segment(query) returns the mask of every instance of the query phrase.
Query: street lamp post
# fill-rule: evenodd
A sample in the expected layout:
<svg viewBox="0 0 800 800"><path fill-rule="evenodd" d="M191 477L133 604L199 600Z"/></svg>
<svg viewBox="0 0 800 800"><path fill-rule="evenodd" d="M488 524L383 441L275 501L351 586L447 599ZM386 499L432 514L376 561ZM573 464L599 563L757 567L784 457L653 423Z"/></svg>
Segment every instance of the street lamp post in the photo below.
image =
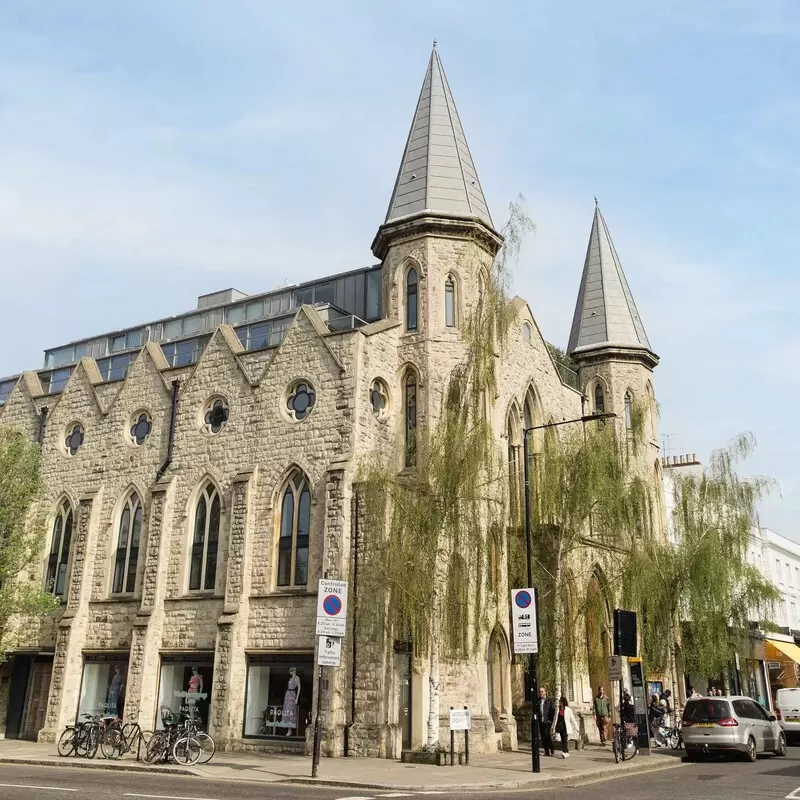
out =
<svg viewBox="0 0 800 800"><path fill-rule="evenodd" d="M555 422L523 429L523 455L525 534L527 575L527 585L533 588L532 547L532 536L530 520L530 478L528 440L528 434L536 430L546 429L579 422L583 423L617 417L612 413L585 415L576 419ZM539 748L538 689L538 653L533 653L530 658L529 664L531 693L531 730L532 772L537 773L541 771ZM537 642L540 642L539 628L538 592L534 587L534 605L537 628Z"/></svg>

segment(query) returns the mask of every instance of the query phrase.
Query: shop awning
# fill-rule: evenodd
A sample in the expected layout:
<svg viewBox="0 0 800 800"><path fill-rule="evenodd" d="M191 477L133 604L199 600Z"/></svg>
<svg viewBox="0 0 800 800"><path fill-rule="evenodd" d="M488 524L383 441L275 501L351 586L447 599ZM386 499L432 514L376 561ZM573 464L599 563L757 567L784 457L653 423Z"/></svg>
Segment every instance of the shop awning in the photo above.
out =
<svg viewBox="0 0 800 800"><path fill-rule="evenodd" d="M800 664L800 647L792 643L777 640L767 639L766 638L765 643L768 647L774 648L795 663ZM777 656L772 660L783 660Z"/></svg>

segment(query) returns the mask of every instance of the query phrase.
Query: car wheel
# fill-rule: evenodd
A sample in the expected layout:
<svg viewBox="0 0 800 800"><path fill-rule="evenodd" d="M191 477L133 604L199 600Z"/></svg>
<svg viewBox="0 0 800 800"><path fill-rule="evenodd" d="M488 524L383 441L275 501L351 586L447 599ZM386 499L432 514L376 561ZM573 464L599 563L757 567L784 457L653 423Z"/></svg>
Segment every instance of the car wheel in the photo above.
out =
<svg viewBox="0 0 800 800"><path fill-rule="evenodd" d="M755 762L757 759L757 752L755 739L751 735L747 742L747 746L746 757L749 762Z"/></svg>
<svg viewBox="0 0 800 800"><path fill-rule="evenodd" d="M777 747L774 752L776 756L780 757L784 757L787 755L787 751L786 738L784 733L780 733L778 739Z"/></svg>

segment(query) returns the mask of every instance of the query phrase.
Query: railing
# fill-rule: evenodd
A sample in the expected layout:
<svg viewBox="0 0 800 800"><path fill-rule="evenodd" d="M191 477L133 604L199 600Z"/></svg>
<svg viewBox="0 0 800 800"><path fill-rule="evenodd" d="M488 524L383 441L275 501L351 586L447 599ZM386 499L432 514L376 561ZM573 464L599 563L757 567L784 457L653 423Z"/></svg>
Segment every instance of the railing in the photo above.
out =
<svg viewBox="0 0 800 800"><path fill-rule="evenodd" d="M554 359L555 365L563 383L577 390L580 390L579 378L578 373L558 360Z"/></svg>

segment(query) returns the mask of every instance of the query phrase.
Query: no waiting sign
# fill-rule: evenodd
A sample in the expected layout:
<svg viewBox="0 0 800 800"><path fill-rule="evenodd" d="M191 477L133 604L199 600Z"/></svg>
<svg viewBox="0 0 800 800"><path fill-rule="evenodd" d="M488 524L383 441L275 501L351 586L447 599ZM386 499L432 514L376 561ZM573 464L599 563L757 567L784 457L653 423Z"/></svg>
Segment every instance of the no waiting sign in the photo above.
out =
<svg viewBox="0 0 800 800"><path fill-rule="evenodd" d="M535 596L535 591L532 587L511 590L512 623L513 629L513 652L520 654L529 653L538 654L538 639Z"/></svg>
<svg viewBox="0 0 800 800"><path fill-rule="evenodd" d="M346 636L347 614L347 581L321 579L319 582L316 631L317 636L336 637L342 637Z"/></svg>

